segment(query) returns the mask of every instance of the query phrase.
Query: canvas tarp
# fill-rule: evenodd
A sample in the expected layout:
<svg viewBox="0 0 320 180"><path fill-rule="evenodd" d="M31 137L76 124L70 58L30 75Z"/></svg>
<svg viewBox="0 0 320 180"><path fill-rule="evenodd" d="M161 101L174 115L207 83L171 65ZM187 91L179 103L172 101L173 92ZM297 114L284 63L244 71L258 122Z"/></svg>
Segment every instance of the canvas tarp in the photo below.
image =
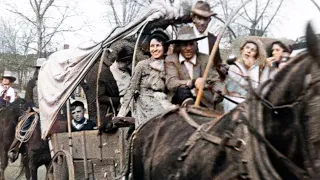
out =
<svg viewBox="0 0 320 180"><path fill-rule="evenodd" d="M71 94L93 65L94 63L98 63L99 57L101 56L103 49L107 47L114 42L134 34L149 22L161 18L165 19L176 18L178 15L177 11L160 0L152 2L154 4L150 6L150 10L140 19L120 29L118 29L110 34L107 39L88 50L74 49L70 49L59 51L51 55L45 64L41 68L38 79L38 93L42 139L46 138L57 116L59 111Z"/></svg>

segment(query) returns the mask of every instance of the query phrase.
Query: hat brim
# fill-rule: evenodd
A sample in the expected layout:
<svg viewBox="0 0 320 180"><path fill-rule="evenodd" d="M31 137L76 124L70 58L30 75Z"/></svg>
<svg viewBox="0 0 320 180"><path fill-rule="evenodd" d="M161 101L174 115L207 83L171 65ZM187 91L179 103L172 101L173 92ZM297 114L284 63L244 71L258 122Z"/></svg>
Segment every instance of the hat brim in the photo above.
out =
<svg viewBox="0 0 320 180"><path fill-rule="evenodd" d="M208 36L202 36L202 37L187 39L180 39L170 40L165 43L167 44L174 44L186 42L191 41L197 41L205 38Z"/></svg>
<svg viewBox="0 0 320 180"><path fill-rule="evenodd" d="M215 16L218 14L210 11L209 12L197 9L193 9L192 12L194 14L204 17L209 18L207 17Z"/></svg>
<svg viewBox="0 0 320 180"><path fill-rule="evenodd" d="M2 76L2 78L6 78L10 80L11 84L12 83L17 80L16 79L15 77L7 76Z"/></svg>

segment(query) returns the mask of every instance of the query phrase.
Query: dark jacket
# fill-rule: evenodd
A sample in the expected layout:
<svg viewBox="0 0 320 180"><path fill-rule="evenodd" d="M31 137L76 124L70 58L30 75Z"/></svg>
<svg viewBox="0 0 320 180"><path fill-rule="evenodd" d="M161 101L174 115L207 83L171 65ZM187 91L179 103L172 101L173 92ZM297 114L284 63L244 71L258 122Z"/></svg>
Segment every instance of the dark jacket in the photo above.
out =
<svg viewBox="0 0 320 180"><path fill-rule="evenodd" d="M27 103L27 107L30 107L31 108L35 106L34 97L33 99L34 93L33 95L33 90L36 85L36 81L37 82L36 78L32 78L32 79L28 81L26 89L25 99Z"/></svg>
<svg viewBox="0 0 320 180"><path fill-rule="evenodd" d="M217 39L218 38L214 35L210 33L208 33L209 49L209 56L215 43ZM218 65L215 67L219 67L222 63L222 60L220 54L220 52L219 47L217 52L214 61L215 59L215 65Z"/></svg>
<svg viewBox="0 0 320 180"><path fill-rule="evenodd" d="M111 71L109 66L108 68L101 72L100 76L99 85L99 99L98 99L100 104L103 104L107 106L107 109L103 109L105 112L108 108L112 108L111 105L110 98L112 102L115 109L117 109L120 104L120 100L119 91L116 80L115 79Z"/></svg>
<svg viewBox="0 0 320 180"><path fill-rule="evenodd" d="M96 128L96 123L90 120L87 120L87 121L83 126L81 129L76 129L72 124L71 122L71 131L73 132L87 130L93 130L94 128L95 126Z"/></svg>
<svg viewBox="0 0 320 180"><path fill-rule="evenodd" d="M220 55L220 50L218 46L218 51L216 53L214 60L214 64L217 71L221 79L224 80L226 77L226 71L227 73L226 67L223 63L222 59ZM217 39L218 38L214 35L210 33L208 33L209 49L209 54L210 56L213 47Z"/></svg>

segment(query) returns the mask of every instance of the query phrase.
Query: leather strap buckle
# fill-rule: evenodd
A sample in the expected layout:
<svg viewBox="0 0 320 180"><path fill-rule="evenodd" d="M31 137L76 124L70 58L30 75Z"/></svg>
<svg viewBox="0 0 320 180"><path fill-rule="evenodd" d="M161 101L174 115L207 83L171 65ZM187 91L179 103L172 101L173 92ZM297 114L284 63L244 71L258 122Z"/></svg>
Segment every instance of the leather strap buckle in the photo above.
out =
<svg viewBox="0 0 320 180"><path fill-rule="evenodd" d="M236 142L236 146L235 144L234 149L237 151L243 151L245 146L246 146L246 142L242 139L238 138Z"/></svg>

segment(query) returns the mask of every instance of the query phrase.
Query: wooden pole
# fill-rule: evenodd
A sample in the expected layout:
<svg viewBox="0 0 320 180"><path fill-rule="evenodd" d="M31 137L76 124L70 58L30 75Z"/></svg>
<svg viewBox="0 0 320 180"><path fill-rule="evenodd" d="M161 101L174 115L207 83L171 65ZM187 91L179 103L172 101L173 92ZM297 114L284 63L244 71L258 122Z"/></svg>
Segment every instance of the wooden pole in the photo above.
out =
<svg viewBox="0 0 320 180"><path fill-rule="evenodd" d="M101 56L100 60L97 74L96 89L96 100L97 116L97 125L99 129L101 125L100 111L99 94L99 85L100 75L102 70L102 66L104 61L104 57L106 57L106 52L107 54L108 49L104 49L101 55ZM102 159L102 138L100 133L98 133L99 139L100 159L101 161Z"/></svg>
<svg viewBox="0 0 320 180"><path fill-rule="evenodd" d="M70 105L70 101L69 98L66 102L67 108L67 115L68 127L68 131L69 145L69 149L71 157L73 157L72 137L71 126L71 120Z"/></svg>
<svg viewBox="0 0 320 180"><path fill-rule="evenodd" d="M208 76L210 70L213 64L213 66L215 66L214 62L214 58L218 49L221 39L225 31L231 22L232 20L242 7L244 7L247 3L251 1L252 0L248 0L243 3L232 13L230 17L225 24L221 31L218 35L215 43L210 54L208 62L205 70L203 76L204 80L206 80ZM203 94L204 88L204 84L202 84L198 91L196 100L195 105L195 106L199 106Z"/></svg>

